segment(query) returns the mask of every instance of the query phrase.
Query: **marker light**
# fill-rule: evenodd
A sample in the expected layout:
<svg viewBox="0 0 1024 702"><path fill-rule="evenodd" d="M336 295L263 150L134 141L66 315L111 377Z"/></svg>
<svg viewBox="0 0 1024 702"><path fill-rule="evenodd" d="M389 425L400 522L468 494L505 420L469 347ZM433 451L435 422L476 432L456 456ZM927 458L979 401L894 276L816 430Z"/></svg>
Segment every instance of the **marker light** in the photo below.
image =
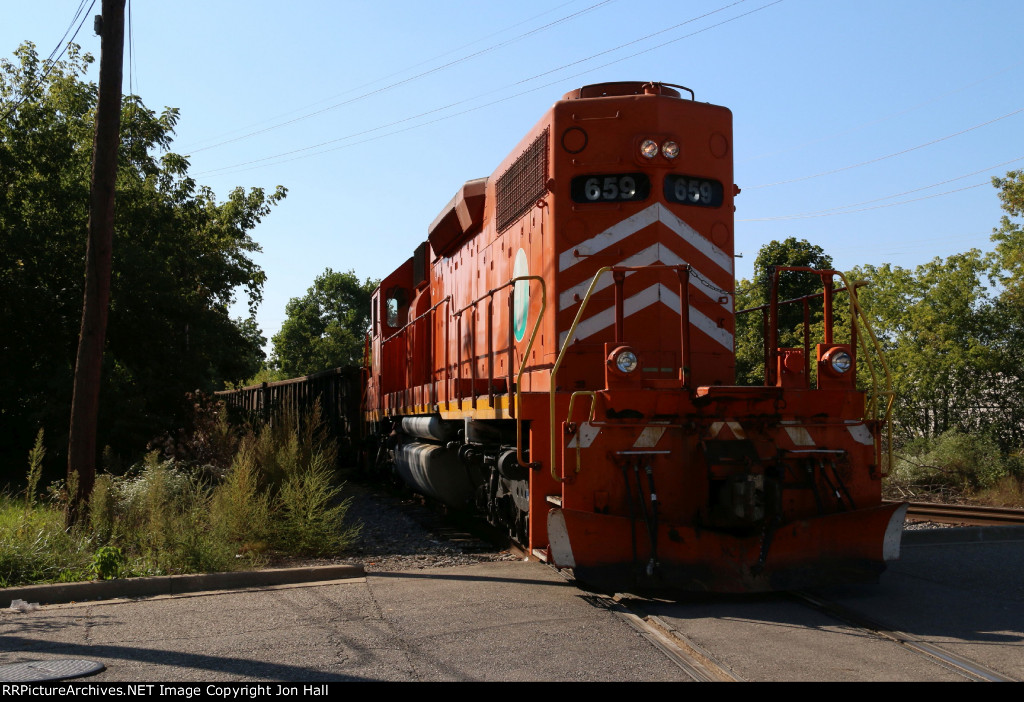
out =
<svg viewBox="0 0 1024 702"><path fill-rule="evenodd" d="M640 147L641 155L646 158L651 159L658 155L659 149L658 143L650 139L648 139L643 141Z"/></svg>

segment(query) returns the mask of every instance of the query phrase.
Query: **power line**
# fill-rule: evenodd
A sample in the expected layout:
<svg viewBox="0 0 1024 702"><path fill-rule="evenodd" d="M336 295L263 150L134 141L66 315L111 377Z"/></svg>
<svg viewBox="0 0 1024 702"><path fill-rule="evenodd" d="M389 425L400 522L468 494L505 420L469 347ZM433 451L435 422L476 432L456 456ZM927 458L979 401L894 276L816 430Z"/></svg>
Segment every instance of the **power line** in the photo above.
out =
<svg viewBox="0 0 1024 702"><path fill-rule="evenodd" d="M579 0L570 0L538 14L522 20L490 34L483 36L476 40L436 55L432 57L372 80L366 82L304 106L252 124L214 136L198 140L196 146L232 135L294 114L303 112L317 105L329 102L338 98L379 83L442 58L456 53L539 18L552 13L568 5L573 4ZM596 5L592 5L577 15L587 13L606 3L602 2ZM204 148L212 148L216 145L212 145ZM183 151L191 151L188 147ZM610 3L618 0L609 0Z"/></svg>
<svg viewBox="0 0 1024 702"><path fill-rule="evenodd" d="M63 35L49 55L47 60L52 62L61 51L68 33L69 33L81 14L87 0L81 0L75 14L68 26ZM89 14L86 11L86 16Z"/></svg>
<svg viewBox="0 0 1024 702"><path fill-rule="evenodd" d="M837 173L867 165L915 151L947 140L1024 112L1024 107L1001 116L948 135L896 152L858 163L798 178L749 187L751 190L804 181Z"/></svg>
<svg viewBox="0 0 1024 702"><path fill-rule="evenodd" d="M359 101L409 83L517 42L529 36L543 31L587 13L614 0L603 0L582 10L526 32L508 40L493 45L406 78L310 113L280 123L207 146L191 150L192 154L218 147L287 126Z"/></svg>
<svg viewBox="0 0 1024 702"><path fill-rule="evenodd" d="M82 0L72 20L57 46L51 53L46 62L47 66L44 72L35 83L34 87L38 87L42 84L56 65L55 59L58 54L58 50L63 44L68 32L82 12L82 8L86 0ZM11 117L24 102L27 98L31 88L24 92L20 100L9 109L3 116L0 121L5 121ZM96 0L92 0L90 4L70 41L68 42L68 46L73 43L93 6Z"/></svg>
<svg viewBox="0 0 1024 702"><path fill-rule="evenodd" d="M129 70L129 91L131 94L138 95L136 70L137 72L136 48L134 40L132 6L131 0L128 0L127 9L128 7L128 32L129 54L128 58Z"/></svg>
<svg viewBox="0 0 1024 702"><path fill-rule="evenodd" d="M772 221L783 221L839 215L905 204L978 187L987 184L982 183L930 196L874 207L858 209L850 209L919 192L944 185L1024 160L1024 155L977 171L918 188L887 196L857 203L804 213L769 217L743 219L735 220L739 222Z"/></svg>
<svg viewBox="0 0 1024 702"><path fill-rule="evenodd" d="M662 30L591 56L507 85L503 87L415 115L306 147L198 173L196 177L215 174L221 175L238 170L253 170L245 167L277 159L285 160L253 167L258 168L315 156L381 139L490 107L607 67L650 52L727 24L778 4L784 0L774 1L749 11L657 45L562 78L480 105L414 125L359 141L290 158L284 158L377 131L452 108L533 80L663 33ZM676 25L671 30L734 6L747 0L737 1Z"/></svg>
<svg viewBox="0 0 1024 702"><path fill-rule="evenodd" d="M1020 67L1024 61L1020 61L978 80L938 95L928 100L898 111L854 126L847 129L779 150L750 157L736 163L743 164L762 159L800 150L812 145L833 140L912 112L979 85L1007 72Z"/></svg>
<svg viewBox="0 0 1024 702"><path fill-rule="evenodd" d="M740 219L735 221L740 222L804 219L849 214L897 206L939 197L980 187L991 184L986 182L982 182L976 184L923 197L888 204L849 210L848 211L817 214L798 215L768 218Z"/></svg>

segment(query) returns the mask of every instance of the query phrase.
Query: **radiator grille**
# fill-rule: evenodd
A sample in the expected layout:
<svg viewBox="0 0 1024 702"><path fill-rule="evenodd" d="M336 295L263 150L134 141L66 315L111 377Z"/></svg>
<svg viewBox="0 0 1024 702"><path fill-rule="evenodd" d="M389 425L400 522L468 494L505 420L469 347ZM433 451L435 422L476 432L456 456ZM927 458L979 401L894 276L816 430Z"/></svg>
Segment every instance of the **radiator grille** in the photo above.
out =
<svg viewBox="0 0 1024 702"><path fill-rule="evenodd" d="M496 210L497 228L499 232L505 230L527 212L546 191L547 175L548 131L546 128L537 138L496 182Z"/></svg>

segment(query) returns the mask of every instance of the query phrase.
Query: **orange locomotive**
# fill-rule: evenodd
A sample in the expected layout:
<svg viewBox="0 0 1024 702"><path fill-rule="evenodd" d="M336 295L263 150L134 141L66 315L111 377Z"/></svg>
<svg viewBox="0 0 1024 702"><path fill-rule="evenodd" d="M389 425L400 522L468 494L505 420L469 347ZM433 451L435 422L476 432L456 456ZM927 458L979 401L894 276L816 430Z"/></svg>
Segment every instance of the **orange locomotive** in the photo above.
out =
<svg viewBox="0 0 1024 702"><path fill-rule="evenodd" d="M637 82L598 84L571 92L553 106L489 178L466 182L429 227L427 241L374 292L365 414L378 466L395 471L415 489L455 507L478 509L534 553L599 588L627 591L661 587L733 592L796 588L822 582L873 579L898 553L904 507L881 503L881 420L867 414L865 394L856 388L857 328L846 345L832 342L833 271L812 271L823 280L826 337L813 348L777 348L778 300L765 309L765 386L735 386L733 232L732 125L729 109L684 98L674 85Z"/></svg>

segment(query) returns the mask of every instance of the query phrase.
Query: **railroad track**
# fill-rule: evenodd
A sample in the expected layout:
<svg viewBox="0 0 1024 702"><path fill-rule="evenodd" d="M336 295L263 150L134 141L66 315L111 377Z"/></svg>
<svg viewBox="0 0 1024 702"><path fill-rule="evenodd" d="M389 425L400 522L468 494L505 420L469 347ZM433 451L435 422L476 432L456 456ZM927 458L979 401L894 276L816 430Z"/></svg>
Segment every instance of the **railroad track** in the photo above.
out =
<svg viewBox="0 0 1024 702"><path fill-rule="evenodd" d="M697 682L742 682L747 681L735 672L723 658L702 646L675 628L668 619L645 612L645 599L590 593L582 597L592 605L607 610L628 624ZM836 603L807 592L792 592L787 595L798 603L816 610L854 630L890 643L968 681L981 682L1016 682L1014 678L1005 675L976 660L963 656L952 649L903 632Z"/></svg>
<svg viewBox="0 0 1024 702"><path fill-rule="evenodd" d="M956 653L949 649L897 630L856 612L837 603L829 601L807 592L793 592L789 593L794 599L831 617L863 631L898 645L904 649L968 680L978 682L1019 682L979 662Z"/></svg>
<svg viewBox="0 0 1024 702"><path fill-rule="evenodd" d="M983 526L1000 525L1011 525L1024 526L1024 510L1012 508L917 502L911 502L907 514L907 519L911 521L927 521L944 523Z"/></svg>

